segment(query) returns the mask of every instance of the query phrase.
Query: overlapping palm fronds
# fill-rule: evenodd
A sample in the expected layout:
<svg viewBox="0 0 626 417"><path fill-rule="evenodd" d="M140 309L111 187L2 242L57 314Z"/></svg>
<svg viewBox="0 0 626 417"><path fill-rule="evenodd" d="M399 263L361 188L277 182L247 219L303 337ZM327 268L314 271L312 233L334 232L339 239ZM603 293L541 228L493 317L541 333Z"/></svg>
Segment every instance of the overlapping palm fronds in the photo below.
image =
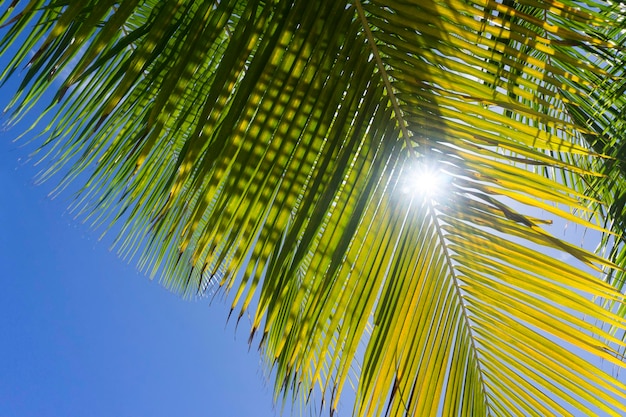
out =
<svg viewBox="0 0 626 417"><path fill-rule="evenodd" d="M55 119L44 129L42 151L51 162L49 174L65 172L64 182L88 177L78 201L84 216L106 226L122 222L118 247L123 254L142 250L142 265L162 274L165 285L185 295L203 294L211 285L231 295L233 316L252 312L251 340L257 339L276 377L277 392L307 396L316 389L333 411L350 377L359 378L354 415L478 416L531 415L624 415L626 386L597 363L624 367L624 297L605 273L619 273L623 266L552 236L548 225L556 219L613 236L604 243L620 242L624 211L615 204L625 190L621 150L623 128L624 11L608 2L448 0L424 1L259 0L37 1L2 3L4 34L0 49L14 57L1 79L23 81L12 107L17 117L39 100L50 100ZM414 177L424 170L440 177L439 190L419 192Z"/></svg>

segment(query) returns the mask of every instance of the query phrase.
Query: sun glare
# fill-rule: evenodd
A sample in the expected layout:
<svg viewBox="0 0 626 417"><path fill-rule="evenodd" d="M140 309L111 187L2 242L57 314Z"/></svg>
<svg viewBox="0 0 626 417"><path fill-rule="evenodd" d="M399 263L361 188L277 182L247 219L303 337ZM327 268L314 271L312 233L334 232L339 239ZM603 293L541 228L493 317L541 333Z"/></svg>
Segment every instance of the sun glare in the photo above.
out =
<svg viewBox="0 0 626 417"><path fill-rule="evenodd" d="M442 192L445 187L445 182L446 174L440 170L424 164L422 166L411 169L408 173L403 191L405 194L420 195L427 197L433 197Z"/></svg>

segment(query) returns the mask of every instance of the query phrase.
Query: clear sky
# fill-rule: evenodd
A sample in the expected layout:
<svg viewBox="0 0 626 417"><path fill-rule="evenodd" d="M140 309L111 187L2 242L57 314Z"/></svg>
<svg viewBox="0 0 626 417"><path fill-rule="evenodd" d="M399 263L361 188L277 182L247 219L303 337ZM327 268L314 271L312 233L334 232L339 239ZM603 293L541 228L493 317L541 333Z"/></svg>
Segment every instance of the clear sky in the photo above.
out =
<svg viewBox="0 0 626 417"><path fill-rule="evenodd" d="M256 346L248 351L247 328L243 322L237 333L232 322L226 326L227 306L218 299L209 307L209 300L185 301L149 279L108 250L108 244L97 240L99 233L76 221L66 210L73 198L68 192L53 200L46 196L55 181L39 186L32 185L37 169L25 161L28 151L11 142L17 131L1 131L0 136L0 340L0 417L60 416L85 417L199 416L266 417L279 415L272 404L272 384L265 378Z"/></svg>

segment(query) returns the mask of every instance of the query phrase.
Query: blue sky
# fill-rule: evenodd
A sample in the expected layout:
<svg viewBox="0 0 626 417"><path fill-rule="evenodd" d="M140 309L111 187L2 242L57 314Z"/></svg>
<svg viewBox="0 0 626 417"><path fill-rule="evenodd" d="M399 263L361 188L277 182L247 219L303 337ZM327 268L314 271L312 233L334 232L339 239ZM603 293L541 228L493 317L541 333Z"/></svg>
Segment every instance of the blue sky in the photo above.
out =
<svg viewBox="0 0 626 417"><path fill-rule="evenodd" d="M74 220L66 210L72 200L68 192L53 200L46 196L55 181L39 186L33 185L37 169L25 159L29 151L12 142L18 131L1 131L0 150L0 263L2 270L0 297L0 417L97 416L186 416L267 417L279 415L273 408L271 384L265 376L256 347L248 350L247 329L243 322L236 334L233 322L226 325L227 306L218 299L209 307L209 300L184 301L137 271L134 263L128 264L109 251L107 241L97 241L99 233Z"/></svg>

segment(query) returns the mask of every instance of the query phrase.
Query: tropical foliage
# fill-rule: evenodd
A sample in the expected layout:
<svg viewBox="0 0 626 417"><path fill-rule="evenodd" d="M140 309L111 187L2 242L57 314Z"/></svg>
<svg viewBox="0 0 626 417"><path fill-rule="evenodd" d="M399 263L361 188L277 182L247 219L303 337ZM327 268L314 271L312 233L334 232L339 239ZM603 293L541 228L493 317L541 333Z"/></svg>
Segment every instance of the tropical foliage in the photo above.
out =
<svg viewBox="0 0 626 417"><path fill-rule="evenodd" d="M173 0L0 1L3 30L0 51L11 60L2 73L2 82L21 82L10 110L16 121L40 100L50 104L37 131L42 137L39 153L49 164L44 177L62 172L61 188L73 180L83 181L75 209L95 225L120 231L116 244L122 254L141 253L141 266L161 275L165 285L183 295L228 294L237 321L250 313L252 343L258 342L276 380L277 394L308 399L313 391L332 412L349 381L356 383L355 415L476 416L535 415L626 415L626 386L609 369L624 366L625 303L621 292L626 255L621 237L626 226L624 168L625 98L624 6L601 1L495 0L211 0ZM554 235L567 223L604 237L596 254ZM419 186L426 171L438 187L426 193Z"/></svg>

